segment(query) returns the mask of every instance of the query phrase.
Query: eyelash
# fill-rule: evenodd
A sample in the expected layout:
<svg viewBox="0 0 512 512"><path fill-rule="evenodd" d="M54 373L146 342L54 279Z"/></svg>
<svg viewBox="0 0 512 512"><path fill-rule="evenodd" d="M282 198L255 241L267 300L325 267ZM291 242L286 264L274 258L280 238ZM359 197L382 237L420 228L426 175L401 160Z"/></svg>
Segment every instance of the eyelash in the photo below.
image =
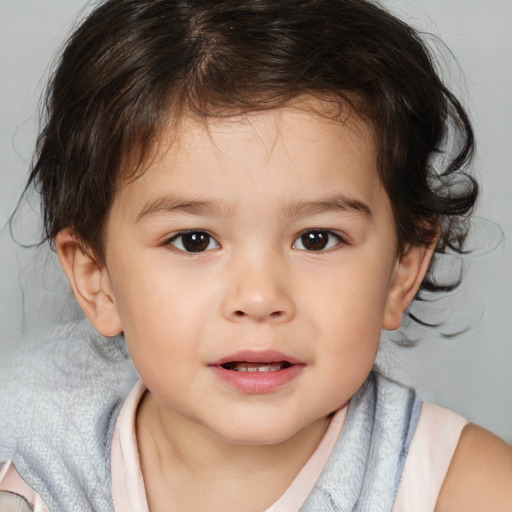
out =
<svg viewBox="0 0 512 512"><path fill-rule="evenodd" d="M222 248L212 235L205 231L201 230L188 230L179 232L175 234L164 242L164 245L171 245L176 249L186 254L196 254ZM295 238L292 244L293 249L309 252L324 252L332 249L342 244L348 243L338 234L330 230L317 228L319 229L309 229L302 232ZM184 236L187 235L199 235L199 243L197 247L200 250L189 250L184 244ZM316 249L313 248L307 249L304 244L310 242L315 243L312 237L324 237L320 242L320 247ZM299 242L302 247L296 247ZM196 242L193 240L188 240L188 242ZM310 237L309 242L306 237ZM203 245L199 245L202 240ZM321 246L325 242L325 247ZM214 247L211 246L213 242Z"/></svg>
<svg viewBox="0 0 512 512"><path fill-rule="evenodd" d="M186 254L196 254L220 248L220 245L215 239L212 235L205 231L201 230L189 230L183 231L177 233L167 240L165 241L164 245L170 245L182 252ZM208 241L206 248L199 250L188 250L183 243L183 238L187 235L199 235L202 237L207 237ZM216 247L210 247L213 241Z"/></svg>
<svg viewBox="0 0 512 512"><path fill-rule="evenodd" d="M330 250L342 244L347 244L343 237L336 233L330 230L317 228L318 229L309 229L303 232L297 237L292 245L292 248L299 250L310 252L325 252ZM307 239L306 237L310 236L310 241L312 241L311 237L316 236L326 237L325 242L326 246L315 249L307 249L304 245ZM296 246L299 241L302 246L302 248Z"/></svg>

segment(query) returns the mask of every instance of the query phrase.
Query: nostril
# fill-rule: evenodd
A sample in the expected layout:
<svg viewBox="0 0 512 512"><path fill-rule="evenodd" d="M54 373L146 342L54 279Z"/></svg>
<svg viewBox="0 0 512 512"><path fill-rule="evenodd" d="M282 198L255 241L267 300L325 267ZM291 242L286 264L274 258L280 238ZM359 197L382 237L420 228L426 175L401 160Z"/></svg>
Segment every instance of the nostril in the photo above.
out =
<svg viewBox="0 0 512 512"><path fill-rule="evenodd" d="M291 320L295 315L286 309L281 309L265 308L265 306L255 305L246 308L238 309L233 309L230 311L228 316L231 321L243 321L251 319L257 322L263 322L268 321L274 323L278 323Z"/></svg>
<svg viewBox="0 0 512 512"><path fill-rule="evenodd" d="M284 315L284 311L275 311L269 314L269 316L272 318L278 318ZM245 312L241 310L238 310L234 312L234 315L238 317L243 317L247 314Z"/></svg>

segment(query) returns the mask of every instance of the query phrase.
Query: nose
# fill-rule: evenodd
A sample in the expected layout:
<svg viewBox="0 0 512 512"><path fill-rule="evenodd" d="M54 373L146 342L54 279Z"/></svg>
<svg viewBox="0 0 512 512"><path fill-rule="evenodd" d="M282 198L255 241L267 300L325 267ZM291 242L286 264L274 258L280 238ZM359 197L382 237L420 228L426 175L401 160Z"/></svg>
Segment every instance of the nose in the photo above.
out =
<svg viewBox="0 0 512 512"><path fill-rule="evenodd" d="M289 290L290 282L286 270L278 266L275 260L265 263L261 261L255 265L247 262L231 267L227 270L229 277L229 284L221 304L222 313L224 317L231 321L239 322L244 321L279 323L289 322L295 317L296 307Z"/></svg>

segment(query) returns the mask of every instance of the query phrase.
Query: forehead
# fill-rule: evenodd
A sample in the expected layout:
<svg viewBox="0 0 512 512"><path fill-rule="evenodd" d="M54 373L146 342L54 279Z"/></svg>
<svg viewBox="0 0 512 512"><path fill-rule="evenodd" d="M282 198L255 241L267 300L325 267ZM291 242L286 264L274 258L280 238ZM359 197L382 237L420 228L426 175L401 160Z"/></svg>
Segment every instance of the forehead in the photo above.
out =
<svg viewBox="0 0 512 512"><path fill-rule="evenodd" d="M313 101L287 107L235 116L202 118L186 115L163 131L162 135L143 173L136 179L123 184L113 205L121 200L126 209L132 202L140 208L141 198L155 201L158 196L187 194L192 199L211 199L237 203L244 194L249 198L260 196L262 200L279 202L279 198L316 199L329 194L331 188L336 187L348 196L360 197L362 202L373 200L372 196L381 189L377 169L375 147L372 131L361 119L347 111L343 115L333 116L331 105Z"/></svg>
<svg viewBox="0 0 512 512"><path fill-rule="evenodd" d="M201 153L208 152L227 159L245 161L244 167L248 165L246 151L250 148L253 156L259 155L260 163L283 150L287 151L290 159L296 158L306 144L310 150L315 146L328 157L343 151L348 158L349 150L366 164L374 166L376 158L376 147L374 134L371 128L347 107L341 109L321 100L305 99L285 107L236 115L221 115L209 117L200 117L190 114L181 116L177 122L171 122L162 132L153 152L153 156L145 170L153 170L173 160L175 164L200 157ZM311 159L319 156L316 151L311 153Z"/></svg>
<svg viewBox="0 0 512 512"><path fill-rule="evenodd" d="M173 108L166 121L157 129L154 137L147 143L141 141L140 152L135 151L132 158L129 151L126 157L119 176L120 185L129 183L133 177L138 177L151 167L154 161L166 156L184 154L190 146L196 147L194 138L210 137L210 142L220 146L223 133L230 137L235 130L240 136L245 129L246 139L259 138L263 143L263 136L273 146L272 137L277 138L280 133L292 138L297 135L303 138L315 139L331 131L339 132L339 125L343 126L341 132L353 132L354 138L360 138L371 150L369 155L373 158L377 150L376 134L372 123L364 122L354 106L339 98L318 98L310 94L302 94L288 101L281 102L274 108L265 109L240 113L235 107L231 109L213 108L201 114L189 107ZM302 117L315 121L307 130L300 121ZM294 131L294 126L299 119L298 127ZM350 100L357 104L357 97ZM136 162L135 169L130 162Z"/></svg>

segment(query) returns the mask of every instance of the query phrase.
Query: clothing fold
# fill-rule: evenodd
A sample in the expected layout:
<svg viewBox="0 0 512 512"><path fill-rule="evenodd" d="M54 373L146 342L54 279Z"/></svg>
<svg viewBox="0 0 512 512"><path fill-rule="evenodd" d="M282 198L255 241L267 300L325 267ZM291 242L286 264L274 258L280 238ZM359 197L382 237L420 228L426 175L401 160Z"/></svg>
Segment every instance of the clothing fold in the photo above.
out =
<svg viewBox="0 0 512 512"><path fill-rule="evenodd" d="M311 494L300 511L305 512L330 511L379 512L387 512L392 510L398 487L411 441L418 422L421 410L421 403L414 391L386 378L374 371L370 375L359 391L351 399L345 424L332 455Z"/></svg>

